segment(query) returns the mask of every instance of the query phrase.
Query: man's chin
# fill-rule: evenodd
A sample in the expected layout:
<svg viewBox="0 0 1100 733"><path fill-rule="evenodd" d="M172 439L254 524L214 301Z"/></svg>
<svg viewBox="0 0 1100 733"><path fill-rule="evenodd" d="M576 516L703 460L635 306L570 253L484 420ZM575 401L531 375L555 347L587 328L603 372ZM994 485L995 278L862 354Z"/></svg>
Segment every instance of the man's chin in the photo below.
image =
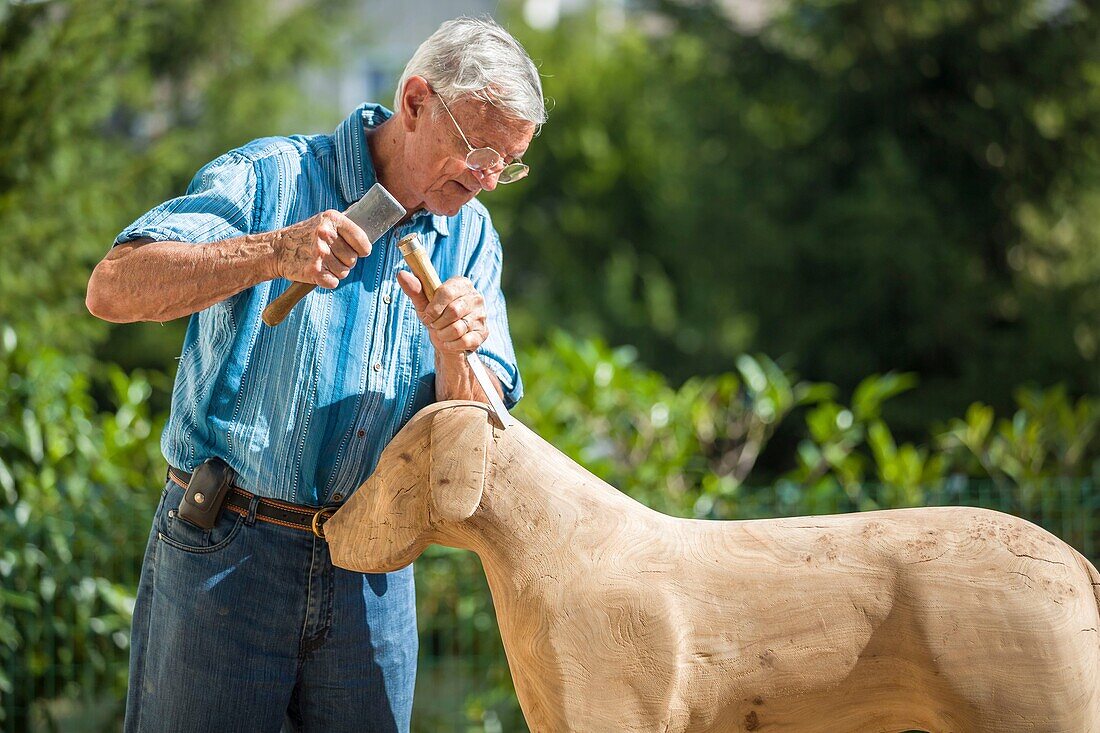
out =
<svg viewBox="0 0 1100 733"><path fill-rule="evenodd" d="M455 216L464 205L475 198L476 194L469 196L465 201L453 202L430 204L426 204L425 207L429 212L435 215L446 216Z"/></svg>

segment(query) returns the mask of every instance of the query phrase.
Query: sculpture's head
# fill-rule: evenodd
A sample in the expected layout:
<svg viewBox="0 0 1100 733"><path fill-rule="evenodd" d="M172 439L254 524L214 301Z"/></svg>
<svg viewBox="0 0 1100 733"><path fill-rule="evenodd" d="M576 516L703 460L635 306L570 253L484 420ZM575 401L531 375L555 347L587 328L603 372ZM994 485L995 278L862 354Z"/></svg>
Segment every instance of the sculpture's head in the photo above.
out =
<svg viewBox="0 0 1100 733"><path fill-rule="evenodd" d="M479 506L484 489L489 449L492 443L492 426L487 408L479 403L455 401L433 404L419 412L393 439L385 449L374 472L346 504L324 524L334 565L362 572L388 572L405 566L414 561L448 527L462 522L472 516Z"/></svg>

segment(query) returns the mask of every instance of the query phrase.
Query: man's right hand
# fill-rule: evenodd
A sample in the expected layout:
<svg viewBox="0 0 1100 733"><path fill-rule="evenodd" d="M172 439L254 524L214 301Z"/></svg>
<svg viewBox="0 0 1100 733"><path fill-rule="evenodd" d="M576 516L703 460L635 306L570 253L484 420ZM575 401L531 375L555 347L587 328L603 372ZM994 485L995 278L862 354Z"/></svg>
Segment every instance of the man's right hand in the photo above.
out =
<svg viewBox="0 0 1100 733"><path fill-rule="evenodd" d="M195 313L259 283L279 277L333 289L347 276L359 257L370 256L371 245L364 231L341 212L328 210L290 227L205 243L138 240L116 245L96 267L89 281L86 301L89 311L98 317L113 322L155 321L163 322Z"/></svg>
<svg viewBox="0 0 1100 733"><path fill-rule="evenodd" d="M276 276L299 282L314 284L326 288L334 288L347 276L359 257L368 257L372 248L371 243L363 230L343 213L335 210L327 210L303 221L276 231L273 246L276 257Z"/></svg>

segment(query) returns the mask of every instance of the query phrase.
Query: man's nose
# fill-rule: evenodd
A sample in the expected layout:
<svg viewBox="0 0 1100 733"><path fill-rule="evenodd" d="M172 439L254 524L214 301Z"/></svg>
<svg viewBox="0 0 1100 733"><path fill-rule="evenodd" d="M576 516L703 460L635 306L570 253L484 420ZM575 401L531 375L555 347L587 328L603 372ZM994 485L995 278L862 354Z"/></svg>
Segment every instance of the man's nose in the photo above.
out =
<svg viewBox="0 0 1100 733"><path fill-rule="evenodd" d="M497 186L499 177L503 169L502 167L492 169L477 171L476 177L483 190L492 192Z"/></svg>

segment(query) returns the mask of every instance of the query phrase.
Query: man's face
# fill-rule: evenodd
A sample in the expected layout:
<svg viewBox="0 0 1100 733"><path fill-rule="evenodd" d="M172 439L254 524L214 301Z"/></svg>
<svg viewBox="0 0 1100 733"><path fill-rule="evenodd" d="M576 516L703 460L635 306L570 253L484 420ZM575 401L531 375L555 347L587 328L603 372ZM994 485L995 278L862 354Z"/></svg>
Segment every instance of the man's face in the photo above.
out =
<svg viewBox="0 0 1100 733"><path fill-rule="evenodd" d="M413 183L423 196L424 208L435 214L451 216L484 189L491 191L497 186L498 170L480 176L466 166L466 156L469 151L455 124L443 109L438 95L431 93L424 100L425 108L406 160ZM503 156L506 164L524 155L535 131L534 123L504 117L498 109L486 103L467 98L448 105L456 121L473 147L491 147Z"/></svg>

